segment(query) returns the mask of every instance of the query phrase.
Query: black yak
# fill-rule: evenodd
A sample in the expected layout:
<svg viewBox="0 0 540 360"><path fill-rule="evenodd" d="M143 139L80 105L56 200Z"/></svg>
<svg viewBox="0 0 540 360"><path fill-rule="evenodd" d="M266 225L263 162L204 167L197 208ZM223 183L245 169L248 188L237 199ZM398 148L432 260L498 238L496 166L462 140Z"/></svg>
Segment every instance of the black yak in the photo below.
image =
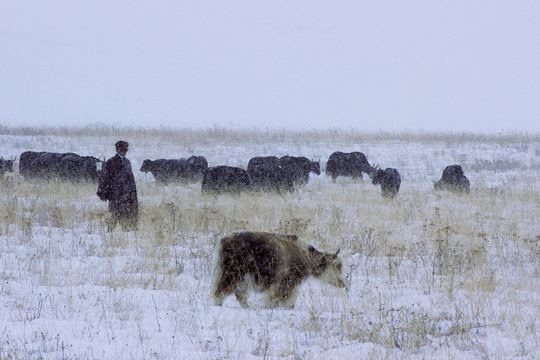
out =
<svg viewBox="0 0 540 360"><path fill-rule="evenodd" d="M248 162L247 170L248 172L254 167L261 164L273 166L273 165L278 166L279 166L279 159L275 156L258 156L260 157L255 157L251 158Z"/></svg>
<svg viewBox="0 0 540 360"><path fill-rule="evenodd" d="M270 307L281 306L288 308L293 308L297 297L297 288L306 279L311 276L340 288L346 287L342 275L342 259L338 256L339 250L335 253L327 253L319 251L296 236L261 232L237 231L230 235L222 237L217 243L214 252L211 294L216 304L221 306L227 296L234 293L241 306L246 307L248 292L251 286L265 294L267 298L267 303Z"/></svg>
<svg viewBox="0 0 540 360"><path fill-rule="evenodd" d="M19 160L19 174L27 179L37 176L38 169L32 166L32 163L39 157L46 153L44 152L25 151L20 155Z"/></svg>
<svg viewBox="0 0 540 360"><path fill-rule="evenodd" d="M146 173L151 172L156 181L166 184L170 182L193 183L201 180L208 166L207 160L202 156L192 156L187 159L183 158L179 159L161 159L153 160L147 159L143 161L140 171Z"/></svg>
<svg viewBox="0 0 540 360"><path fill-rule="evenodd" d="M203 193L212 193L216 194L227 193L239 194L240 192L250 190L251 188L251 180L245 169L222 165L220 166L210 167L205 171L202 182L202 189Z"/></svg>
<svg viewBox="0 0 540 360"><path fill-rule="evenodd" d="M63 157L60 162L58 170L61 178L65 180L69 180L75 182L81 181L92 182L96 182L101 171L102 161L94 156L81 156L74 154L72 155Z"/></svg>
<svg viewBox="0 0 540 360"><path fill-rule="evenodd" d="M381 184L381 192L383 197L388 197L393 198L398 192L400 188L401 181L401 177L399 173L396 169L392 168L387 168L384 170L378 169L373 177L372 182L374 185Z"/></svg>
<svg viewBox="0 0 540 360"><path fill-rule="evenodd" d="M6 160L2 158L0 158L0 177L3 177L5 172L11 172L15 171L13 169L14 160Z"/></svg>
<svg viewBox="0 0 540 360"><path fill-rule="evenodd" d="M441 179L434 183L434 190L446 190L455 192L468 193L470 192L470 182L464 174L462 167L459 165L450 165L445 168L442 175Z"/></svg>
<svg viewBox="0 0 540 360"><path fill-rule="evenodd" d="M70 180L75 182L80 181L97 181L101 166L101 160L92 156L82 156L72 153L37 152L27 151L21 154L19 162L19 173L26 179L36 178L41 179L55 179Z"/></svg>
<svg viewBox="0 0 540 360"><path fill-rule="evenodd" d="M275 191L281 194L288 192L292 192L294 189L294 185L293 178L288 175L281 167L273 163L259 163L248 167L247 171L251 181L251 190L268 191Z"/></svg>
<svg viewBox="0 0 540 360"><path fill-rule="evenodd" d="M279 165L287 175L290 178L292 178L293 183L298 186L306 185L309 181L310 175L310 171L320 176L320 162L312 161L305 157L286 156L282 156L279 160Z"/></svg>
<svg viewBox="0 0 540 360"><path fill-rule="evenodd" d="M331 176L333 181L339 176L346 176L351 177L354 179L358 177L363 178L362 173L367 173L370 178L375 174L376 168L372 167L369 163L366 156L360 152L343 153L343 152L338 151L331 154L326 165L326 174Z"/></svg>

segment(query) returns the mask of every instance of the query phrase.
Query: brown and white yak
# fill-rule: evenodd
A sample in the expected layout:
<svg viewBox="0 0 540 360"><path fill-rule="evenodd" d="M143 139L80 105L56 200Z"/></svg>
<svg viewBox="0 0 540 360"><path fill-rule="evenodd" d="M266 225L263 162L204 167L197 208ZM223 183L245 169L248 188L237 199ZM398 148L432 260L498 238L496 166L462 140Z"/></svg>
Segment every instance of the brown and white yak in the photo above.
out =
<svg viewBox="0 0 540 360"><path fill-rule="evenodd" d="M251 288L262 292L266 295L267 305L271 307L280 306L293 309L297 296L297 288L306 279L311 276L340 288L346 287L342 275L342 259L338 256L339 250L335 253L327 253L319 251L312 246L299 239L296 235L289 235L260 232L251 232L242 230L221 238L217 243L214 252L211 294L216 304L221 306L227 296L234 293L238 301L243 307L247 307L247 298L248 292Z"/></svg>

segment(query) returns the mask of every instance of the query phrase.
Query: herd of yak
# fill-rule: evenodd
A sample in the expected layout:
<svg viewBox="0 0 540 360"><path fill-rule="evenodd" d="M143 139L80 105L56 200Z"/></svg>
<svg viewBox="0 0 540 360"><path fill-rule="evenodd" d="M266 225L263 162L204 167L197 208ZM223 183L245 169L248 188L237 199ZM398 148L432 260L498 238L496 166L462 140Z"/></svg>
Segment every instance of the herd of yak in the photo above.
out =
<svg viewBox="0 0 540 360"><path fill-rule="evenodd" d="M320 175L320 162L312 161L305 157L283 156L279 158L275 156L255 157L249 160L247 169L222 165L209 167L206 159L202 156L192 156L186 159L172 159L144 160L140 171L152 174L157 181L166 184L171 182L192 183L201 181L203 193L238 193L249 190L272 191L279 193L287 193L308 183L311 172ZM62 153L26 151L19 157L19 174L26 179L58 179L76 182L83 181L97 182L101 168L102 160L92 156L83 156L73 153ZM332 177L333 182L339 176L362 178L364 173L368 175L374 185L380 184L382 195L386 197L394 197L399 191L401 180L399 172L393 168L380 169L376 166L370 165L365 155L360 152L333 152L326 163L326 174ZM444 169L441 179L433 183L436 190L447 190L457 192L469 192L470 184L460 165L450 165ZM0 178L6 172L13 172L14 161L0 158Z"/></svg>

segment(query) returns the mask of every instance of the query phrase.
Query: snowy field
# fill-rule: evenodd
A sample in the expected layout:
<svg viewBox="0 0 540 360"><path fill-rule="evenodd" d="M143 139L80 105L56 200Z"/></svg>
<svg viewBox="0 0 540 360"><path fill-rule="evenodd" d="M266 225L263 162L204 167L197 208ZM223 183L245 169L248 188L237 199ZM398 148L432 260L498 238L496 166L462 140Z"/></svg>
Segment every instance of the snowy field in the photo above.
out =
<svg viewBox="0 0 540 360"><path fill-rule="evenodd" d="M540 358L540 134L366 133L352 131L280 131L218 128L203 130L84 128L0 128L0 156L13 159L26 150L76 153L110 158L114 153L114 142L127 139L141 203L139 231L106 233L104 220L107 215L106 204L96 197L96 184L24 181L16 171L0 180L0 359L366 359L409 358L415 359ZM245 229L296 234L322 251L335 251L340 248L350 286L345 291L310 279L301 286L294 310L264 308L259 295L251 295L248 309L241 308L233 295L220 307L214 306L209 293L212 251L218 238L237 229ZM250 157L287 154L321 160L321 176L312 175L308 185L289 195L256 194L203 196L199 185L159 184L139 170L143 160L204 155L210 164L246 167ZM323 173L329 155L336 151L361 151L379 167L396 167L402 175L401 191L394 200L383 199L377 187L368 180L339 179L334 183ZM432 181L439 179L445 166L460 163L471 183L471 194L461 195L434 191Z"/></svg>

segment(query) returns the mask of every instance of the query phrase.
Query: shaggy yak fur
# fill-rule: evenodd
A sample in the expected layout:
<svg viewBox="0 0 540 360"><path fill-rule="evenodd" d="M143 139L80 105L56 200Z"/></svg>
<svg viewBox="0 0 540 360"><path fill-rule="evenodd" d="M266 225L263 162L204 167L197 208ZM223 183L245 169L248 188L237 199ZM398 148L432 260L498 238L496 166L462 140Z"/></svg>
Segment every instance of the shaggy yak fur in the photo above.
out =
<svg viewBox="0 0 540 360"><path fill-rule="evenodd" d="M217 194L227 193L238 194L251 188L251 180L246 170L241 168L222 165L223 166L216 166L207 168L203 176L201 189L203 193L210 194L210 193Z"/></svg>
<svg viewBox="0 0 540 360"><path fill-rule="evenodd" d="M216 244L213 261L213 269L211 294L216 304L221 306L227 296L234 293L238 301L243 307L247 307L247 297L250 286L265 293L267 300L267 305L271 307L280 306L293 309L297 296L297 287L306 279L311 276L340 288L346 287L341 275L342 267L342 259L338 256L339 250L334 254L321 252L299 239L294 235L288 235L260 232L238 231L230 235L222 237Z"/></svg>
<svg viewBox="0 0 540 360"><path fill-rule="evenodd" d="M468 179L464 174L462 167L459 165L451 165L446 167L443 171L441 179L434 183L434 190L445 190L460 193L470 193L470 183Z"/></svg>
<svg viewBox="0 0 540 360"><path fill-rule="evenodd" d="M13 172L13 168L14 160L5 160L2 158L0 158L0 177L2 177L3 176L5 172Z"/></svg>
<svg viewBox="0 0 540 360"><path fill-rule="evenodd" d="M375 185L380 184L381 186L381 193L383 197L394 198L399 191L401 182L401 177L399 173L396 169L392 168L387 168L384 170L378 169L374 176L371 183Z"/></svg>
<svg viewBox="0 0 540 360"><path fill-rule="evenodd" d="M358 152L345 153L337 151L330 155L326 165L326 174L331 176L334 182L338 176L352 176L353 180L358 177L363 178L362 173L367 173L370 178L375 174L376 168L370 165L365 154Z"/></svg>

